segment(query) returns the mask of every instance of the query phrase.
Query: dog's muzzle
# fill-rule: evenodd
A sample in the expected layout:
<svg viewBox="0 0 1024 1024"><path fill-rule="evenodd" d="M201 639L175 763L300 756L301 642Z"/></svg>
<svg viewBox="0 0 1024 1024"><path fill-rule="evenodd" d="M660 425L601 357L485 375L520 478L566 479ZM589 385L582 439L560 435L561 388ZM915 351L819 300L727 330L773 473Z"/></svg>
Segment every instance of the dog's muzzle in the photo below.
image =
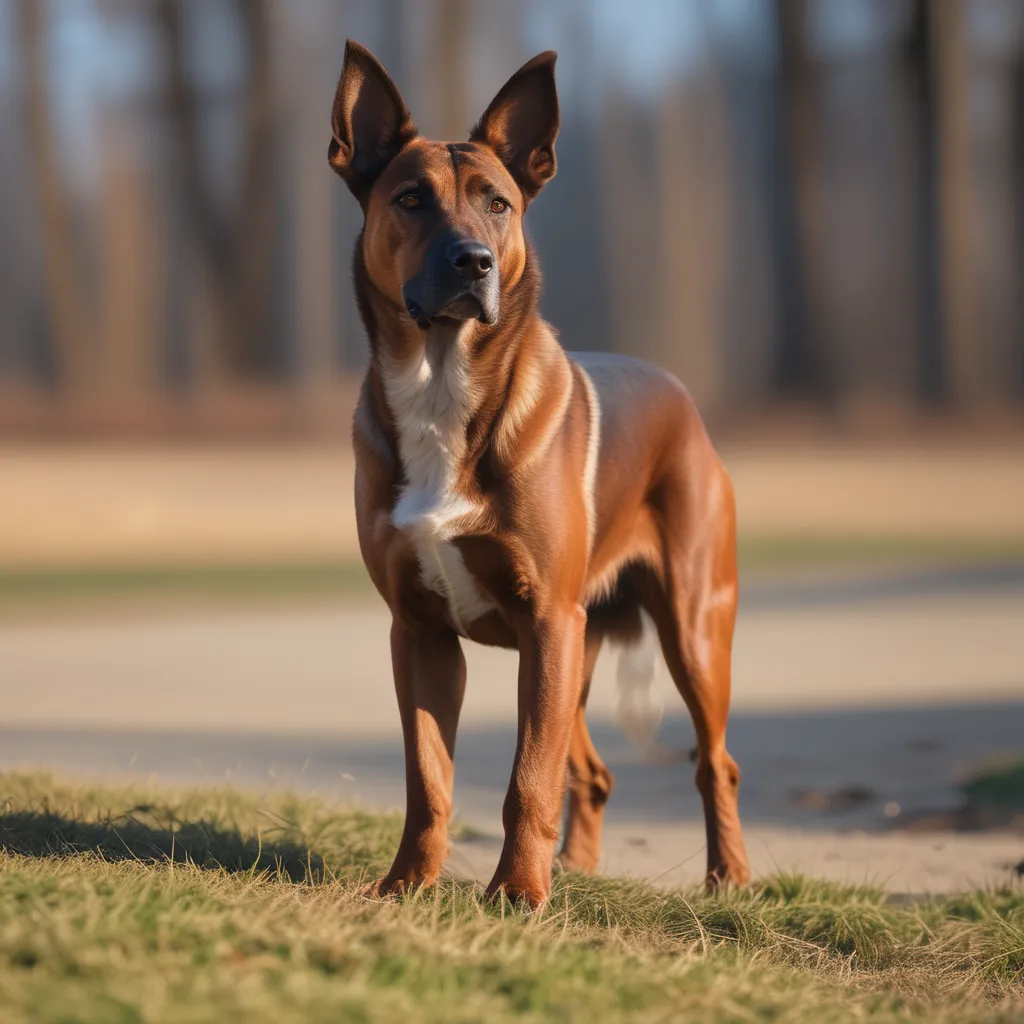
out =
<svg viewBox="0 0 1024 1024"><path fill-rule="evenodd" d="M422 271L403 285L403 300L409 315L423 327L440 318L459 320L476 319L487 324L496 323L499 311L499 274L493 252L483 242L460 236L449 236L435 242L428 251Z"/></svg>

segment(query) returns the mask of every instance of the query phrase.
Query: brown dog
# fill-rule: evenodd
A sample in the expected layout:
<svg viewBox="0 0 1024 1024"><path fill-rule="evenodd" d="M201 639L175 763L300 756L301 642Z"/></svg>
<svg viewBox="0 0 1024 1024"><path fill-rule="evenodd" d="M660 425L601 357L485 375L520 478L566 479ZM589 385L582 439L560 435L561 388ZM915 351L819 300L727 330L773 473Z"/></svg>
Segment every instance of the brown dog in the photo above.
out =
<svg viewBox="0 0 1024 1024"><path fill-rule="evenodd" d="M569 806L562 863L590 873L597 866L603 811L614 782L589 738L584 712L590 678L603 638L636 639L644 610L653 618L669 670L693 717L699 747L696 777L707 821L707 883L745 882L748 870L737 809L738 769L725 747L737 581L734 501L731 486L687 391L669 374L639 361L606 355L567 355L538 311L540 268L521 226L525 208L556 171L554 146L559 120L552 51L532 59L504 85L464 144L421 139L395 85L368 50L350 40L333 108L329 160L359 201L366 220L354 254L354 282L372 356L355 416L356 501L360 547L371 577L392 612L391 655L405 741L407 805L404 833L391 870L370 890L390 894L435 881L448 851L455 740L466 675L459 637L520 651L518 744L503 813L505 843L489 889L538 906L548 897L569 769Z"/></svg>

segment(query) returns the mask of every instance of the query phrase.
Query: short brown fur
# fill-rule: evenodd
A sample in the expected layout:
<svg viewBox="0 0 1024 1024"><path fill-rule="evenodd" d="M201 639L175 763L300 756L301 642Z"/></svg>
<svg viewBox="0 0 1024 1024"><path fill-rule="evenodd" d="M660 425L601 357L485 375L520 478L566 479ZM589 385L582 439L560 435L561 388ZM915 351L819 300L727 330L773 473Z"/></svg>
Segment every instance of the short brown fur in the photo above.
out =
<svg viewBox="0 0 1024 1024"><path fill-rule="evenodd" d="M670 672L694 719L698 743L697 783L707 820L707 884L746 881L749 875L737 810L739 771L724 747L737 586L734 500L729 481L687 392L669 374L633 360L566 354L538 312L538 260L523 235L522 216L531 200L554 172L558 115L553 52L531 60L502 89L465 144L421 139L394 84L367 50L350 41L333 111L330 161L358 198L366 219L354 256L354 281L372 353L355 419L356 497L360 547L371 578L392 612L391 648L406 751L407 807L404 835L390 872L369 888L376 894L399 893L436 881L447 853L456 730L467 677L459 636L520 651L518 744L504 807L505 843L488 890L539 906L548 896L568 777L568 816L561 858L566 867L592 872L598 864L603 810L614 784L587 732L584 710L590 678L603 638L635 639L643 610L653 619ZM492 255L501 304L495 322L447 316L413 318L403 290L448 235L484 244ZM444 472L444 487L409 518L414 481ZM413 402L436 402L437 423L409 420ZM466 407L446 434L453 401ZM436 552L440 575L431 583L429 560Z"/></svg>

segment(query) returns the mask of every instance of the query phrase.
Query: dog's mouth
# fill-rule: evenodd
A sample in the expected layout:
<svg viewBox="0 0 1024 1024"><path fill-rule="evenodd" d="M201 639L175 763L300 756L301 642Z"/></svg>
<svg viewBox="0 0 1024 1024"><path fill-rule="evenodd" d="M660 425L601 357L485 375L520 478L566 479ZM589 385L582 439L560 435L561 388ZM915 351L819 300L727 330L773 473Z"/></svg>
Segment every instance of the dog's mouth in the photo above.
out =
<svg viewBox="0 0 1024 1024"><path fill-rule="evenodd" d="M403 289L407 312L424 331L433 324L454 324L477 321L482 324L495 324L498 320L498 296L491 293L498 290L474 288L461 293L442 303L424 302L413 288Z"/></svg>
<svg viewBox="0 0 1024 1024"><path fill-rule="evenodd" d="M483 303L477 296L471 293L467 293L458 297L441 310L438 315L445 318L459 320L479 319L483 321L484 315Z"/></svg>
<svg viewBox="0 0 1024 1024"><path fill-rule="evenodd" d="M418 303L412 301L407 304L408 313L421 324L442 321L463 321L483 318L483 309L482 304L478 297L470 293L466 293L457 297L436 311L429 314L420 307Z"/></svg>
<svg viewBox="0 0 1024 1024"><path fill-rule="evenodd" d="M476 320L485 324L493 324L497 318L496 311L489 311L480 297L469 291L458 296L435 312L427 313L416 301L407 301L406 307L409 314L423 330L432 325L441 325Z"/></svg>

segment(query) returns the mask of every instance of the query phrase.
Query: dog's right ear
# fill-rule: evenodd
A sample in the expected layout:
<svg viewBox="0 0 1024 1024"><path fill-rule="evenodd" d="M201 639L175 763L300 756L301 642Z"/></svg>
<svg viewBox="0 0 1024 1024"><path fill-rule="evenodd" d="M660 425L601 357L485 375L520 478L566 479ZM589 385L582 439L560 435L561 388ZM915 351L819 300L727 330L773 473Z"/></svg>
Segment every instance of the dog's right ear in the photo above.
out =
<svg viewBox="0 0 1024 1024"><path fill-rule="evenodd" d="M332 134L328 159L333 169L344 179L355 196L364 207L374 182L390 161L417 133L408 110L397 88L377 59L363 46L352 40L347 40L344 62L332 109Z"/></svg>

